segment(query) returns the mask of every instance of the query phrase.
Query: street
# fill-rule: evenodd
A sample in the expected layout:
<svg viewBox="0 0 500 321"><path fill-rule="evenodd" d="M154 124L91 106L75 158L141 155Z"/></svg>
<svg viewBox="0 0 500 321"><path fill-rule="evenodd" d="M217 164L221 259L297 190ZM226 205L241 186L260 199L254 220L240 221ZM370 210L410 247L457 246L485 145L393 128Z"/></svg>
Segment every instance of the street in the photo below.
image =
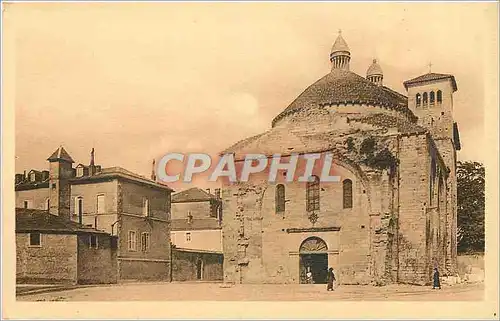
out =
<svg viewBox="0 0 500 321"><path fill-rule="evenodd" d="M83 287L66 290L17 296L17 301L167 301L204 300L219 301L305 301L328 300L373 301L385 300L394 301L470 301L483 300L484 292L484 283L476 283L445 286L440 290L429 287L406 285L391 285L382 287L351 285L341 285L332 292L326 292L326 285L306 285L290 284L286 285L258 284L231 285L219 283L124 283L122 284Z"/></svg>

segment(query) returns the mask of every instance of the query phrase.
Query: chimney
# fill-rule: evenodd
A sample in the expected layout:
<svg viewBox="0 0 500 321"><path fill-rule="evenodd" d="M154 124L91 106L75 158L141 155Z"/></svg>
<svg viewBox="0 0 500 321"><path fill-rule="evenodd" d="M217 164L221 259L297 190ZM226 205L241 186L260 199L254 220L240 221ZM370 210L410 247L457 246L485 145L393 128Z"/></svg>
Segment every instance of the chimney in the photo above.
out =
<svg viewBox="0 0 500 321"><path fill-rule="evenodd" d="M91 157L89 167L89 176L93 176L96 172L95 161L94 152L94 148L92 148L91 153Z"/></svg>
<svg viewBox="0 0 500 321"><path fill-rule="evenodd" d="M155 159L152 160L152 165L151 180L156 181L155 163Z"/></svg>
<svg viewBox="0 0 500 321"><path fill-rule="evenodd" d="M15 174L15 183L16 185L23 182L24 180L24 174Z"/></svg>

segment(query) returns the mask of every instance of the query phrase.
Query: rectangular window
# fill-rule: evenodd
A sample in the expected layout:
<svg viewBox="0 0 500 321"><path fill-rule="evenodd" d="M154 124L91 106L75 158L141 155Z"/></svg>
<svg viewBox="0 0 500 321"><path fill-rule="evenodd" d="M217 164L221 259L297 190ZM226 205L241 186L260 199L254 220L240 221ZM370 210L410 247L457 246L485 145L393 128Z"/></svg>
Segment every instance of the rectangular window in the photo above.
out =
<svg viewBox="0 0 500 321"><path fill-rule="evenodd" d="M136 251L137 249L136 244L137 246L136 232L134 231L129 231L128 234L128 250L131 251Z"/></svg>
<svg viewBox="0 0 500 321"><path fill-rule="evenodd" d="M142 215L145 216L149 216L150 212L149 205L149 199L145 198L143 200L143 210Z"/></svg>
<svg viewBox="0 0 500 321"><path fill-rule="evenodd" d="M29 246L36 247L40 247L41 245L41 234L39 233L30 233L29 236Z"/></svg>
<svg viewBox="0 0 500 321"><path fill-rule="evenodd" d="M98 195L97 198L97 214L101 214L105 213L105 196L103 195Z"/></svg>
<svg viewBox="0 0 500 321"><path fill-rule="evenodd" d="M190 242L191 240L191 234L192 233L188 232L186 234L186 242Z"/></svg>
<svg viewBox="0 0 500 321"><path fill-rule="evenodd" d="M31 182L35 182L36 180L36 174L35 173L31 173L30 178Z"/></svg>
<svg viewBox="0 0 500 321"><path fill-rule="evenodd" d="M29 208L29 201L25 200L24 203L24 207L25 209Z"/></svg>
<svg viewBox="0 0 500 321"><path fill-rule="evenodd" d="M150 248L150 234L145 232L141 234L141 251L144 252L148 252Z"/></svg>
<svg viewBox="0 0 500 321"><path fill-rule="evenodd" d="M82 177L84 174L84 168L82 167L77 167L76 172L76 176L78 177Z"/></svg>
<svg viewBox="0 0 500 321"><path fill-rule="evenodd" d="M75 200L75 212L74 214L79 216L83 214L83 198L81 197L76 197Z"/></svg>
<svg viewBox="0 0 500 321"><path fill-rule="evenodd" d="M89 238L89 246L90 248L94 248L97 249L98 247L98 236L96 235L90 235Z"/></svg>

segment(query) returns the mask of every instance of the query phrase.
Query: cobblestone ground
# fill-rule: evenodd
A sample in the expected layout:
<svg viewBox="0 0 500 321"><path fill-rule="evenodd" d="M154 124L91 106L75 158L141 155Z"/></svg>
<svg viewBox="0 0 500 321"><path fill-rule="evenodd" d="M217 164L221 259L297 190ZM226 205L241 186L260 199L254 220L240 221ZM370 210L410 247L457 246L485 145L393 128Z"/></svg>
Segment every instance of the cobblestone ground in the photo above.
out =
<svg viewBox="0 0 500 321"><path fill-rule="evenodd" d="M280 301L349 300L362 300L366 301L387 300L428 301L462 301L483 300L484 292L484 284L480 283L445 286L440 290L434 290L430 287L403 285L393 285L381 287L367 286L340 286L333 292L326 292L326 285L226 285L219 283L127 283L114 285L85 287L70 290L18 296L16 300L23 301L152 301L175 300L213 300L236 301L248 300L271 301Z"/></svg>

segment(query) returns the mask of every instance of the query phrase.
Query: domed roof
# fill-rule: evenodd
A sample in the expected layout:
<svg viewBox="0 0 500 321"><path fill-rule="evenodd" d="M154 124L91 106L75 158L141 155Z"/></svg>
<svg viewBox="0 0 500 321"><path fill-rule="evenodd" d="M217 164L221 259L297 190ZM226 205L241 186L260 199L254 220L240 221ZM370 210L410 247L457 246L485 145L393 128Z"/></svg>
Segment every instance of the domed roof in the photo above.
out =
<svg viewBox="0 0 500 321"><path fill-rule="evenodd" d="M326 105L344 104L348 103L353 104L358 104L375 105L401 111L406 114L412 116L412 113L407 106L407 98L403 95L383 86L379 86L352 72L341 69L332 69L331 72L314 83L305 90L282 112L273 120L273 125L279 120L285 116L306 108L321 108Z"/></svg>
<svg viewBox="0 0 500 321"><path fill-rule="evenodd" d="M341 32L339 32L339 34L335 42L332 47L331 52L331 53L340 52L349 52L350 50L346 42L343 38L341 34Z"/></svg>
<svg viewBox="0 0 500 321"><path fill-rule="evenodd" d="M373 59L373 61L372 65L368 68L367 72L367 76L376 75L383 75L383 72L379 64L378 64L376 59Z"/></svg>

